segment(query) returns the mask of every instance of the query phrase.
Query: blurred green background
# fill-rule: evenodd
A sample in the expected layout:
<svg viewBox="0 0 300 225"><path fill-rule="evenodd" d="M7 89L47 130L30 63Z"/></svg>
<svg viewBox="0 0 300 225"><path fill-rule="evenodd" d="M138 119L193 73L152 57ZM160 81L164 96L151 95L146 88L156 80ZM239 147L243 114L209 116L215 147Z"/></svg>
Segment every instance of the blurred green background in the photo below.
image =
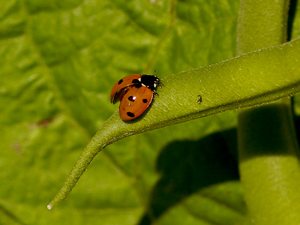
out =
<svg viewBox="0 0 300 225"><path fill-rule="evenodd" d="M247 220L247 211L243 198L238 176L236 149L236 112L232 111L130 137L106 147L95 159L66 200L54 210L48 211L46 206L60 188L79 155L94 134L119 106L110 104L109 97L111 87L120 78L133 73L156 73L160 79L178 72L212 64L235 56L236 46L236 31L239 0L218 0L214 1L196 0L147 0L117 0L113 1L79 0L60 1L56 0L41 1L37 0L0 0L0 137L0 224L97 224L110 225L123 224L237 224ZM294 21L293 38L300 36L300 16L298 11ZM296 96L296 112L299 112L299 97Z"/></svg>

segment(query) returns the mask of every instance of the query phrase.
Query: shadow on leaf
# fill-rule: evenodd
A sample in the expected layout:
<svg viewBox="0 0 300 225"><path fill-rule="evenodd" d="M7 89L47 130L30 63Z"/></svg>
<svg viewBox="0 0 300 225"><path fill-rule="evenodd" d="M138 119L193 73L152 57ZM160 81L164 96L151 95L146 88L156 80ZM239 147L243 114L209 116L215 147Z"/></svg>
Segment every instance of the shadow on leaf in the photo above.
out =
<svg viewBox="0 0 300 225"><path fill-rule="evenodd" d="M237 160L236 129L232 129L226 131L213 134L196 141L189 140L172 142L163 149L157 160L157 169L161 174L161 178L153 189L147 212L142 218L139 224L144 225L150 224L158 218L167 210L194 193L206 187L227 181L238 180L239 178Z"/></svg>

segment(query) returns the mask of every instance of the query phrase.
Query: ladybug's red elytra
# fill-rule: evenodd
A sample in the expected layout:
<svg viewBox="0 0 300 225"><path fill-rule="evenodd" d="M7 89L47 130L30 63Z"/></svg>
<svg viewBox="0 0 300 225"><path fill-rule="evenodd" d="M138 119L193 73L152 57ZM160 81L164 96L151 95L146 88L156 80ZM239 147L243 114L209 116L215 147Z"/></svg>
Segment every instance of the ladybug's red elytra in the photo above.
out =
<svg viewBox="0 0 300 225"><path fill-rule="evenodd" d="M142 115L145 110L149 107L153 99L156 87L160 84L160 79L153 75L148 75L132 74L121 79L113 86L110 97L111 102L114 104L119 101L120 101L119 111L121 119L125 121L129 121L135 119L141 115Z"/></svg>

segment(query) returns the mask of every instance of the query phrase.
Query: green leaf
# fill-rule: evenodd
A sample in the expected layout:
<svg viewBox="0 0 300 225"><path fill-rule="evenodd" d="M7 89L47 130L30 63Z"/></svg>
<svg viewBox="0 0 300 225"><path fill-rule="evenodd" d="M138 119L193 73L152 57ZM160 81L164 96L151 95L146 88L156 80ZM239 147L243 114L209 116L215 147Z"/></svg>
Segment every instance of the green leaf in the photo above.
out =
<svg viewBox="0 0 300 225"><path fill-rule="evenodd" d="M175 126L132 137L109 146L92 164L67 200L55 210L49 212L45 207L61 185L83 149L96 132L118 107L109 103L110 88L119 78L132 73L153 73L156 69L158 77L162 78L176 72L214 63L234 56L238 1L229 4L207 3L204 8L202 2L183 2L155 1L63 1L9 0L0 2L1 19L0 24L1 43L0 54L2 59L0 63L0 113L1 150L0 163L1 170L0 201L0 224L18 224L14 217L26 224L72 224L120 224L135 224L144 215L152 188L160 177L155 168L157 157L162 149L175 140L198 139L210 133L233 126L236 120L233 112L218 116ZM192 23L189 10L196 10L199 21Z"/></svg>
<svg viewBox="0 0 300 225"><path fill-rule="evenodd" d="M180 204L176 206L169 211L158 220L154 225L163 225L172 224L177 225L184 224L188 225L193 224L199 224L203 225L214 224L238 224L244 222L245 208L244 202L239 202L242 198L242 190L241 186L239 182L228 182L221 184L212 186L209 188L205 188L198 192L192 195L187 198ZM236 193L233 197L232 193Z"/></svg>
<svg viewBox="0 0 300 225"><path fill-rule="evenodd" d="M238 1L144 1L140 0L130 1L82 1L74 0L66 1L9 0L0 2L0 53L1 57L0 68L0 132L1 136L0 175L1 179L0 192L0 224L10 224L56 224L136 224L153 209L149 206L156 186L161 179L156 167L162 151L173 143L198 140L212 133L233 127L236 123L235 111L229 112L145 133L122 140L107 147L93 162L67 200L54 210L49 212L45 207L58 190L83 149L95 133L116 110L118 106L109 104L109 95L111 87L119 78L132 73L153 73L156 69L158 77L163 78L178 72L212 64L231 58L235 55ZM168 210L181 205L179 201L167 208L159 206L162 218L166 219ZM215 184L209 175L212 169L208 167L203 184ZM243 201L239 189L233 189L232 194L239 202ZM225 135L224 140L228 146L234 145L236 139ZM173 202L171 185L164 186L169 200ZM217 163L213 173L223 172L222 161ZM172 163L168 170L172 170L184 157L184 154ZM198 157L210 163L211 158L200 152ZM179 194L185 198L197 191L184 192ZM205 144L208 153L213 142ZM234 176L238 172L229 170L228 174ZM197 174L193 168L187 168L186 173L193 171ZM168 157L161 164L168 165ZM230 160L236 168L234 158ZM170 154L177 154L175 149ZM174 223L175 218L169 217Z"/></svg>

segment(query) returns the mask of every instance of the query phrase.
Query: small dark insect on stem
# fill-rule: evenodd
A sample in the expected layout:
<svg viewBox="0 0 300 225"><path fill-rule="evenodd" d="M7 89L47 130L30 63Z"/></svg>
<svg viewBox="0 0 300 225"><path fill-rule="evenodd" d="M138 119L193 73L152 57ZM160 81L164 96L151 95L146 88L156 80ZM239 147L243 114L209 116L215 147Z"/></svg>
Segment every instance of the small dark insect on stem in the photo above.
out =
<svg viewBox="0 0 300 225"><path fill-rule="evenodd" d="M203 96L199 95L198 94L199 100L196 102L200 104L202 101L202 97Z"/></svg>

